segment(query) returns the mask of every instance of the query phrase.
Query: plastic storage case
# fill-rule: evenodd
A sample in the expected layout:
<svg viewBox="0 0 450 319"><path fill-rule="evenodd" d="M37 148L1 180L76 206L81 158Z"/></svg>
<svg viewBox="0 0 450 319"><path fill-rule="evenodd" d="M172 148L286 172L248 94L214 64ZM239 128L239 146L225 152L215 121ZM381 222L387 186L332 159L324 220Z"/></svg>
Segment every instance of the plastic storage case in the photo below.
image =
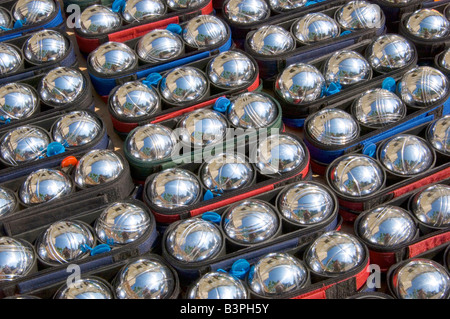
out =
<svg viewBox="0 0 450 319"><path fill-rule="evenodd" d="M66 14L70 14L71 12L70 8L73 8L68 6L73 5L78 5L81 11L80 13L89 6L96 4L104 5L107 6L111 6L114 1L115 0L92 0L94 1L88 0L79 0L81 1L75 0L63 0L63 4Z"/></svg>
<svg viewBox="0 0 450 319"><path fill-rule="evenodd" d="M102 44L110 41L119 42L125 42L144 35L150 31L155 29L167 27L170 24L179 24L185 22L194 17L200 15L213 14L212 0L205 0L198 7L180 10L178 11L169 11L164 15L151 20L127 24L123 21L122 26L115 31L108 33L89 35L82 33L78 27L74 29L80 52L84 54L88 54Z"/></svg>

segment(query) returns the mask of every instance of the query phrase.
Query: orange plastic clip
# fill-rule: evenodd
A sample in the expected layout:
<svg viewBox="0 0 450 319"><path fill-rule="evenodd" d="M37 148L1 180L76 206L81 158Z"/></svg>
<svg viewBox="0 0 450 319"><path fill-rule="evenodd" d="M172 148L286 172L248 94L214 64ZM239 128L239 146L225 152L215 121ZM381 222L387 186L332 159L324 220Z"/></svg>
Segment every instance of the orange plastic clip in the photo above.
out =
<svg viewBox="0 0 450 319"><path fill-rule="evenodd" d="M76 166L78 162L78 160L73 156L69 156L65 158L64 158L61 163L61 167L64 168L70 166Z"/></svg>

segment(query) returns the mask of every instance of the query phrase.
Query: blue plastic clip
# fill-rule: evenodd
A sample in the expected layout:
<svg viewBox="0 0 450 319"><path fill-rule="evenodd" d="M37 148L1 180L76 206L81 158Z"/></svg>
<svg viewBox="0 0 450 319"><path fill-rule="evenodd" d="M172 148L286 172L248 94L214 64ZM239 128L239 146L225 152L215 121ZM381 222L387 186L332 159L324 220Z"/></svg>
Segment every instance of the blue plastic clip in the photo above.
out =
<svg viewBox="0 0 450 319"><path fill-rule="evenodd" d="M14 24L13 29L17 29L23 27L26 23L26 18L19 20L17 20Z"/></svg>
<svg viewBox="0 0 450 319"><path fill-rule="evenodd" d="M221 216L218 214L217 213L208 211L202 214L202 219L208 221L212 222L216 224L219 224L221 220Z"/></svg>
<svg viewBox="0 0 450 319"><path fill-rule="evenodd" d="M114 1L111 8L113 12L123 12L126 4L126 0L114 0Z"/></svg>
<svg viewBox="0 0 450 319"><path fill-rule="evenodd" d="M240 259L233 263L233 264L230 271L230 274L237 278L241 279L242 280L244 279L246 275L249 271L251 267L248 261L244 259Z"/></svg>
<svg viewBox="0 0 450 319"><path fill-rule="evenodd" d="M165 28L169 31L173 33L180 34L181 34L183 29L182 28L180 25L176 24L170 24Z"/></svg>
<svg viewBox="0 0 450 319"><path fill-rule="evenodd" d="M342 88L341 84L336 82L332 82L325 90L324 94L327 96L329 96L340 92Z"/></svg>
<svg viewBox="0 0 450 319"><path fill-rule="evenodd" d="M204 201L209 200L214 198L214 194L209 190L208 189L205 193L204 197L203 198Z"/></svg>
<svg viewBox="0 0 450 319"><path fill-rule="evenodd" d="M162 76L158 73L150 73L146 78L146 79L141 82L148 87L155 86L159 83L162 78Z"/></svg>
<svg viewBox="0 0 450 319"><path fill-rule="evenodd" d="M214 104L213 109L221 113L227 113L228 111L228 109L231 104L230 100L228 98L224 97L219 97Z"/></svg>
<svg viewBox="0 0 450 319"><path fill-rule="evenodd" d="M383 80L382 84L382 88L394 93L395 93L396 87L396 83L395 79L391 77L387 77L387 78Z"/></svg>
<svg viewBox="0 0 450 319"><path fill-rule="evenodd" d="M90 255L93 256L107 252L111 251L111 247L106 244L101 244L93 248L89 247L89 246L85 244L80 247L80 248L82 252L85 252L90 251Z"/></svg>
<svg viewBox="0 0 450 319"><path fill-rule="evenodd" d="M344 31L338 36L343 36L353 33L351 31L347 30L348 31Z"/></svg>
<svg viewBox="0 0 450 319"><path fill-rule="evenodd" d="M248 272L248 280L251 282L253 278L254 272L254 266L251 266Z"/></svg>
<svg viewBox="0 0 450 319"><path fill-rule="evenodd" d="M5 26L0 26L0 29L3 31L8 31L12 30L12 29L4 27Z"/></svg>
<svg viewBox="0 0 450 319"><path fill-rule="evenodd" d="M2 116L0 116L0 121L4 123L0 123L0 125L7 124L8 124L12 121L8 118L9 119L6 119Z"/></svg>
<svg viewBox="0 0 450 319"><path fill-rule="evenodd" d="M372 143L365 145L362 152L363 154L374 158L376 153L376 149L377 149L376 145Z"/></svg>
<svg viewBox="0 0 450 319"><path fill-rule="evenodd" d="M65 152L65 148L62 143L57 142L53 142L49 144L47 148L47 157L49 157L60 154Z"/></svg>

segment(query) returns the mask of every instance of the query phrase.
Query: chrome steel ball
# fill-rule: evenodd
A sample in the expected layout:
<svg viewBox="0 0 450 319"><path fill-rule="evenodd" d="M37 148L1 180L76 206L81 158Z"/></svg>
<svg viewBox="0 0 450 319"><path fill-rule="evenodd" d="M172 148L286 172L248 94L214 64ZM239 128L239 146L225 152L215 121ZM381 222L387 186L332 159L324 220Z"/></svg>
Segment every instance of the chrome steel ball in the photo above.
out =
<svg viewBox="0 0 450 319"><path fill-rule="evenodd" d="M205 97L208 92L208 82L206 77L201 70L194 67L182 66L173 69L164 75L159 85L159 89L162 96L165 99L170 103L183 103L187 102L198 101Z"/></svg>
<svg viewBox="0 0 450 319"><path fill-rule="evenodd" d="M278 108L271 98L262 94L254 92L246 92L240 94L234 99L232 100L228 110L227 116L230 122L236 127L246 129L255 128L253 129L268 127L278 118Z"/></svg>
<svg viewBox="0 0 450 319"><path fill-rule="evenodd" d="M175 280L174 275L170 269L163 263L157 259L149 257L142 257L137 260L130 262L121 269L114 280L114 287L116 295L118 299L169 299L175 288Z"/></svg>
<svg viewBox="0 0 450 319"><path fill-rule="evenodd" d="M372 78L373 71L369 63L362 55L355 51L346 50L342 50L334 53L326 62L323 70L323 74L327 84L334 83L338 83L344 87L358 83Z"/></svg>
<svg viewBox="0 0 450 319"><path fill-rule="evenodd" d="M45 20L55 11L56 7L54 0L18 0L15 4L13 11L13 16L16 21L21 20L24 25L31 25L39 23Z"/></svg>
<svg viewBox="0 0 450 319"><path fill-rule="evenodd" d="M10 14L9 14L7 10L3 8L0 8L0 27L7 29L11 27L11 23L12 23ZM0 33L4 31L5 30L0 30Z"/></svg>
<svg viewBox="0 0 450 319"><path fill-rule="evenodd" d="M272 10L280 12L283 12L299 8L304 6L307 4L307 0L269 0L269 5Z"/></svg>
<svg viewBox="0 0 450 319"><path fill-rule="evenodd" d="M9 214L13 213L16 209L18 204L17 205L17 200L15 194L10 190L4 187L0 187L0 218Z"/></svg>
<svg viewBox="0 0 450 319"><path fill-rule="evenodd" d="M188 289L186 296L187 299L249 299L246 288L240 280L225 272L219 271L210 271L204 275L199 279L190 287Z"/></svg>
<svg viewBox="0 0 450 319"><path fill-rule="evenodd" d="M175 227L169 230L164 244L169 255L180 261L189 263L209 260L215 257L221 250L223 240L220 231L216 225L200 218L190 218L177 223Z"/></svg>
<svg viewBox="0 0 450 319"><path fill-rule="evenodd" d="M131 82L127 82L121 85L112 94L110 100L112 111L117 115L128 118L137 118L154 114L162 106L157 91L151 87L149 87L139 81L133 81Z"/></svg>
<svg viewBox="0 0 450 319"><path fill-rule="evenodd" d="M4 236L5 237L0 237L0 283L7 281L15 280L23 277L30 273L35 263L36 256L32 245L26 241Z"/></svg>
<svg viewBox="0 0 450 319"><path fill-rule="evenodd" d="M195 147L203 147L223 141L226 135L228 125L224 116L219 112L209 109L200 109L187 113L180 121L178 124L179 137L181 141L187 144L192 145Z"/></svg>
<svg viewBox="0 0 450 319"><path fill-rule="evenodd" d="M293 50L295 47L295 43L293 38L291 34L287 31L281 27L276 25L264 25L257 29L251 36L249 40L249 45L252 50L258 54L265 55L269 56L276 55Z"/></svg>
<svg viewBox="0 0 450 319"><path fill-rule="evenodd" d="M98 137L101 131L101 124L99 120L86 111L73 111L60 117L51 128L53 140L60 143L69 148L85 145L93 141L97 137Z"/></svg>
<svg viewBox="0 0 450 319"><path fill-rule="evenodd" d="M16 48L8 44L4 43L0 43L0 75L4 75L14 73L19 70L22 64L22 57Z"/></svg>
<svg viewBox="0 0 450 319"><path fill-rule="evenodd" d="M166 0L166 2L169 8L176 11L179 10L184 10L184 9L201 7L204 5L208 3L208 1L206 0Z"/></svg>
<svg viewBox="0 0 450 319"><path fill-rule="evenodd" d="M229 88L241 86L249 83L251 79L255 76L256 69L255 65L251 59L243 53L236 51L225 51L213 58L207 67L207 73L209 80L217 86Z"/></svg>
<svg viewBox="0 0 450 319"><path fill-rule="evenodd" d="M229 0L224 6L224 15L231 21L235 23L242 24L248 24L264 20L270 16L270 12L269 8L267 4L264 0Z"/></svg>
<svg viewBox="0 0 450 319"><path fill-rule="evenodd" d="M450 48L448 48L442 53L439 62L438 60L439 65L448 71L450 71Z"/></svg>
<svg viewBox="0 0 450 319"><path fill-rule="evenodd" d="M414 52L413 45L403 37L396 34L385 34L375 39L366 49L366 57L372 68L379 73L385 73L405 67L413 61L414 57Z"/></svg>
<svg viewBox="0 0 450 319"><path fill-rule="evenodd" d="M429 146L425 142L424 140L416 136L407 134L403 134L395 137L386 142L380 149L379 159L380 161L386 169L392 172L403 175L412 175L424 172L432 166L433 162L433 154Z"/></svg>
<svg viewBox="0 0 450 319"><path fill-rule="evenodd" d="M95 245L95 238L92 230L87 224L76 221L66 220L62 220L52 223L38 238L35 245L39 258L45 262L52 264L63 264L78 260L89 255L89 250L84 248L85 245L92 247Z"/></svg>
<svg viewBox="0 0 450 319"><path fill-rule="evenodd" d="M415 237L417 230L414 220L408 212L402 208L390 205L384 205L373 209L364 214L359 223L358 227L359 237L365 240L369 243L385 247L391 247L406 243L410 241Z"/></svg>
<svg viewBox="0 0 450 319"><path fill-rule="evenodd" d="M433 9L422 8L418 10L413 13L407 18L405 22L405 26L409 33L417 37L424 39L439 39L448 36L450 33L450 23L446 17L437 10Z"/></svg>
<svg viewBox="0 0 450 319"><path fill-rule="evenodd" d="M38 108L38 99L36 93L30 86L16 82L0 85L0 123L4 124L10 121L28 118L36 112Z"/></svg>
<svg viewBox="0 0 450 319"><path fill-rule="evenodd" d="M429 127L426 134L426 137L428 141L432 146L435 150L442 152L446 154L450 154L450 115L446 115L433 122Z"/></svg>
<svg viewBox="0 0 450 319"><path fill-rule="evenodd" d="M187 170L176 168L169 168L171 169L166 169L156 174L151 182L148 193L150 200L153 204L162 208L171 209L187 206L196 202L201 195L201 189L199 181L196 178L194 174Z"/></svg>
<svg viewBox="0 0 450 319"><path fill-rule="evenodd" d="M323 13L319 12L315 12L307 14L296 21L292 26L291 31L296 39L303 44L307 44L314 43L320 41L337 37L340 33L340 28L335 20L331 18L327 15Z"/></svg>
<svg viewBox="0 0 450 319"><path fill-rule="evenodd" d="M184 49L183 43L181 37L175 33L165 29L156 29L149 32L139 40L136 46L136 54L144 61L150 63L155 63L172 59L179 56L183 53Z"/></svg>
<svg viewBox="0 0 450 319"><path fill-rule="evenodd" d="M280 193L277 203L280 213L288 220L299 225L311 225L319 223L330 217L333 213L337 204L328 190L319 184L308 182L300 182L289 186Z"/></svg>
<svg viewBox="0 0 450 319"><path fill-rule="evenodd" d="M411 210L418 220L427 225L434 227L448 227L450 224L450 186L443 184L437 184L428 187L415 195L414 196L411 202Z"/></svg>
<svg viewBox="0 0 450 319"><path fill-rule="evenodd" d="M0 150L2 159L13 166L19 165L23 163L37 160L46 156L47 148L50 142L49 134L43 129L37 126L25 125L10 130L3 138L0 145Z"/></svg>
<svg viewBox="0 0 450 319"><path fill-rule="evenodd" d="M75 174L75 182L79 188L87 188L110 182L118 178L124 168L124 164L121 158L113 151L104 149L106 150L94 150L90 151L81 157L76 167Z"/></svg>
<svg viewBox="0 0 450 319"><path fill-rule="evenodd" d="M182 36L186 43L191 46L195 48L207 48L215 45L223 41L227 38L227 29L224 23L218 18L214 16L210 15L200 15L188 21L182 32Z"/></svg>
<svg viewBox="0 0 450 319"><path fill-rule="evenodd" d="M302 261L292 255L285 253L269 253L258 260L254 267L250 272L247 281L249 288L254 292L260 295L268 297L273 296L279 296L305 287L308 282L308 271Z"/></svg>
<svg viewBox="0 0 450 319"><path fill-rule="evenodd" d="M109 286L102 280L92 277L88 277L84 278L80 278L68 284L67 283L60 287L55 294L54 299L114 299L114 295Z"/></svg>
<svg viewBox="0 0 450 319"><path fill-rule="evenodd" d="M358 125L354 118L349 113L337 108L325 108L313 114L306 122L305 127L309 135L314 141L329 145L344 145L353 141L359 137L360 130Z"/></svg>
<svg viewBox="0 0 450 319"><path fill-rule="evenodd" d="M293 170L299 167L304 161L306 157L306 154L304 149L298 140L288 135L280 134L276 134L260 139L253 154L254 163L261 174L269 175L274 174L282 174Z"/></svg>
<svg viewBox="0 0 450 319"><path fill-rule="evenodd" d="M146 20L154 19L160 17L166 13L166 6L164 2L160 0L127 0L125 4L124 11L122 12L122 16L125 21L129 23L136 22L134 21L140 22Z"/></svg>
<svg viewBox="0 0 450 319"><path fill-rule="evenodd" d="M69 195L73 190L73 184L70 178L60 170L43 168L35 171L29 175L22 184L19 192L19 196L22 202L26 205L33 205L45 203Z"/></svg>
<svg viewBox="0 0 450 319"><path fill-rule="evenodd" d="M397 95L385 89L375 88L376 89L371 89L363 93L355 99L351 106L351 110L354 117L360 124L373 128L379 128L400 121L406 116L407 110L406 106Z"/></svg>
<svg viewBox="0 0 450 319"><path fill-rule="evenodd" d="M356 30L374 28L380 28L382 25L382 10L378 5L369 3L368 1L350 1L336 11L335 16L336 21L340 24L341 27L347 30Z"/></svg>
<svg viewBox="0 0 450 319"><path fill-rule="evenodd" d="M415 258L396 269L392 277L392 284L394 292L399 299L448 299L450 294L450 276L443 266L432 260L420 258Z"/></svg>
<svg viewBox="0 0 450 319"><path fill-rule="evenodd" d="M177 139L173 131L169 128L163 125L157 124L146 124L148 125L139 126L129 133L125 142L125 149L133 159L148 162L170 158L174 153L175 147L177 143Z"/></svg>
<svg viewBox="0 0 450 319"><path fill-rule="evenodd" d="M349 234L336 231L331 231L319 236L309 247L305 254L305 261L310 269L319 274L327 276L335 276L352 270L361 265L365 257L365 252L363 247L357 238Z"/></svg>
<svg viewBox="0 0 450 319"><path fill-rule="evenodd" d="M23 50L25 58L29 61L36 64L47 62L60 60L66 53L69 46L68 42L61 33L53 30L44 30L33 33L31 37L25 42Z"/></svg>
<svg viewBox="0 0 450 319"><path fill-rule="evenodd" d="M75 101L83 93L84 89L88 84L79 70L66 67L57 67L46 74L41 80L39 87L39 92L41 100L45 103L48 103L52 105L61 106Z"/></svg>
<svg viewBox="0 0 450 319"><path fill-rule="evenodd" d="M448 80L442 72L432 67L426 66L419 66L410 70L404 74L399 84L400 86L400 94L402 99L408 106L417 107L425 107L442 100L448 92Z"/></svg>
<svg viewBox="0 0 450 319"><path fill-rule="evenodd" d="M101 214L96 220L94 228L98 238L103 243L115 246L119 246L133 242L140 238L149 229L151 220L147 212L142 208L132 203L121 201L117 201L104 209Z"/></svg>
<svg viewBox="0 0 450 319"><path fill-rule="evenodd" d="M95 71L103 75L108 75L128 71L134 68L137 64L137 56L134 50L125 44L123 43L110 41L101 45L91 53L88 58L88 62Z"/></svg>
<svg viewBox="0 0 450 319"><path fill-rule="evenodd" d="M379 163L371 157L360 155L344 155L333 161L328 169L329 174L328 178L332 188L340 194L352 197L360 197L372 194L374 193L383 187L385 181L385 177L382 169Z"/></svg>
<svg viewBox="0 0 450 319"><path fill-rule="evenodd" d="M94 4L86 8L81 14L79 21L80 26L79 30L83 33L89 35L94 35L112 32L121 26L122 22L119 14L113 11L106 6L98 4Z"/></svg>

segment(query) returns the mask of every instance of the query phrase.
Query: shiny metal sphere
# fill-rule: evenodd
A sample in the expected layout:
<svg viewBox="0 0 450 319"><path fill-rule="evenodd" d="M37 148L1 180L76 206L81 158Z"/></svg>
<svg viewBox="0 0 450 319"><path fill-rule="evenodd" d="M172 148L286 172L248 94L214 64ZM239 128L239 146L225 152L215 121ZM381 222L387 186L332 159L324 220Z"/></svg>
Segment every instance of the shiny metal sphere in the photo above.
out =
<svg viewBox="0 0 450 319"><path fill-rule="evenodd" d="M52 128L52 134L53 140L60 143L69 148L85 145L93 141L101 133L101 125L98 119L94 117L90 114L84 111L73 111L59 118Z"/></svg>
<svg viewBox="0 0 450 319"><path fill-rule="evenodd" d="M448 91L448 80L442 72L432 67L426 66L419 66L406 72L403 76L400 82L400 92L402 100L409 106L418 107L425 107L442 100Z"/></svg>
<svg viewBox="0 0 450 319"><path fill-rule="evenodd" d="M207 3L209 1L205 0L166 0L166 2L169 8L176 11L179 10L184 10L184 9L200 7Z"/></svg>
<svg viewBox="0 0 450 319"><path fill-rule="evenodd" d="M221 20L214 16L210 15L201 15L192 19L187 23L182 32L182 36L186 43L195 48L205 48L213 46L223 41L227 38L227 29L225 25Z"/></svg>
<svg viewBox="0 0 450 319"><path fill-rule="evenodd" d="M224 219L223 228L228 237L237 242L244 244L257 244L268 240L274 237L278 229L279 223L279 219L277 213L265 202L260 200L250 199L234 205L228 209L223 218Z"/></svg>
<svg viewBox="0 0 450 319"><path fill-rule="evenodd" d="M406 243L413 239L417 231L417 229L413 219L407 211L399 207L388 205L384 205L373 209L364 214L359 223L358 227L359 237L360 237L373 244L385 247L391 247Z"/></svg>
<svg viewBox="0 0 450 319"><path fill-rule="evenodd" d="M128 118L135 118L152 115L159 109L161 104L160 99L156 91L151 87L145 85L139 81L133 81L131 82L127 82L121 85L111 96L110 101L113 112L118 115Z"/></svg>
<svg viewBox="0 0 450 319"><path fill-rule="evenodd" d="M352 85L362 81L368 80L372 78L373 71L368 61L360 54L354 51L346 50L341 50L333 54L325 63L323 74L327 84L334 83L338 83L345 87L346 86Z"/></svg>
<svg viewBox="0 0 450 319"><path fill-rule="evenodd" d="M184 262L198 262L208 260L213 258L218 254L221 249L223 240L220 232L217 226L210 222L199 218L191 218L179 222L173 229L169 230L166 239L165 246L168 253L177 260Z"/></svg>
<svg viewBox="0 0 450 319"><path fill-rule="evenodd" d="M25 180L21 186L19 193L19 196L22 202L26 205L33 205L45 203L69 195L73 190L73 184L70 178L66 174L59 170L53 169L45 169L47 168L37 170L30 174Z"/></svg>
<svg viewBox="0 0 450 319"><path fill-rule="evenodd" d="M136 52L139 57L146 62L151 63L155 63L172 59L179 56L183 53L184 48L182 40L180 36L168 30L162 29L155 29L143 36L138 42L136 46Z"/></svg>
<svg viewBox="0 0 450 319"><path fill-rule="evenodd" d="M36 24L46 19L55 11L56 7L54 0L18 0L15 5L13 11L13 16L15 20L19 20L24 21L23 25L29 25Z"/></svg>
<svg viewBox="0 0 450 319"><path fill-rule="evenodd" d="M159 88L161 95L170 103L180 103L197 101L203 98L208 93L208 82L205 75L197 68L186 66L182 66L173 69L164 75L164 76L160 83Z"/></svg>
<svg viewBox="0 0 450 319"><path fill-rule="evenodd" d="M204 163L200 169L200 177L205 187L210 190L215 191L227 191L239 189L248 186L252 181L254 173L252 168L244 156L238 153L222 153L213 156Z"/></svg>
<svg viewBox="0 0 450 319"><path fill-rule="evenodd" d="M0 8L0 27L6 28L10 28L11 24L11 18L9 14L6 9L2 8ZM0 33L4 31L2 30L0 30Z"/></svg>
<svg viewBox="0 0 450 319"><path fill-rule="evenodd" d="M262 55L266 55L270 56L279 54L293 50L295 47L295 43L293 38L291 34L287 31L281 27L276 25L264 25L256 30L251 36L249 40L249 44L251 49L255 52Z"/></svg>
<svg viewBox="0 0 450 319"><path fill-rule="evenodd" d="M193 284L188 290L187 295L187 299L249 299L246 288L240 280L225 272L217 271L211 271L204 275Z"/></svg>
<svg viewBox="0 0 450 319"><path fill-rule="evenodd" d="M95 225L95 231L99 240L103 243L115 246L127 244L135 241L138 239L149 229L151 220L147 212L142 208L134 204L126 202L118 201L105 208L101 214L96 220Z"/></svg>
<svg viewBox="0 0 450 319"><path fill-rule="evenodd" d="M359 137L360 130L358 125L354 118L349 113L337 108L325 108L313 114L306 122L306 129L313 140L328 145L344 145L353 141Z"/></svg>
<svg viewBox="0 0 450 319"><path fill-rule="evenodd" d="M450 294L450 276L443 266L434 261L420 258L416 258L409 261L404 265L398 268L392 276L392 283L393 289L398 299L448 299Z"/></svg>
<svg viewBox="0 0 450 319"><path fill-rule="evenodd" d="M78 279L68 285L67 283L60 287L56 293L53 299L114 299L114 295L110 288L102 281L98 279L89 277Z"/></svg>
<svg viewBox="0 0 450 319"><path fill-rule="evenodd" d="M320 41L337 37L340 33L340 29L336 21L325 14L320 12L314 12L306 15L296 21L293 25L291 30L294 36L299 42L303 44L307 44L314 43Z"/></svg>
<svg viewBox="0 0 450 319"><path fill-rule="evenodd" d="M88 58L88 62L95 71L103 75L108 75L128 71L134 68L137 64L137 56L134 50L125 44L118 42L108 42L101 45L91 53Z"/></svg>
<svg viewBox="0 0 450 319"><path fill-rule="evenodd" d="M238 51L226 51L221 53L212 59L207 68L207 74L210 81L216 85L223 87L237 87L249 83L254 76L256 71L255 65L249 57Z"/></svg>
<svg viewBox="0 0 450 319"><path fill-rule="evenodd" d="M125 149L132 158L142 161L152 161L166 159L173 155L175 147L177 143L177 139L173 131L169 128L163 125L157 124L148 124L143 126L139 126L132 131L127 137L125 144Z"/></svg>
<svg viewBox="0 0 450 319"><path fill-rule="evenodd" d="M264 0L230 0L225 4L224 9L224 13L227 18L231 21L240 24L248 24L264 20L270 16L270 12L269 8L267 4Z"/></svg>
<svg viewBox="0 0 450 319"><path fill-rule="evenodd" d="M76 69L64 67L57 67L46 74L41 80L39 87L40 96L43 102L59 106L73 102L83 93L85 87L88 85L80 71Z"/></svg>
<svg viewBox="0 0 450 319"><path fill-rule="evenodd" d="M35 33L29 38L27 40L24 46L23 50L25 58L29 61L33 63L38 64L45 62L56 61L60 59L64 56L68 49L69 45L67 41L61 33L53 30L43 30Z"/></svg>
<svg viewBox="0 0 450 319"><path fill-rule="evenodd" d="M38 107L38 101L36 93L30 88L32 87L16 82L0 85L0 123L5 124L8 120L11 121L27 118L34 114Z"/></svg>
<svg viewBox="0 0 450 319"><path fill-rule="evenodd" d="M31 244L25 241L16 239L9 237L0 237L0 282L15 280L25 276L31 271L34 265L36 257L35 258L35 253Z"/></svg>
<svg viewBox="0 0 450 319"><path fill-rule="evenodd" d="M399 121L405 117L407 112L406 106L397 95L385 89L378 88L372 89L365 92L355 99L351 107L352 113L355 118L360 124L375 128L379 128Z"/></svg>
<svg viewBox="0 0 450 319"><path fill-rule="evenodd" d="M382 25L382 11L380 7L376 4L372 4L366 1L350 1L336 11L335 18L337 22L341 25L341 27L347 30L356 30L372 28L380 28Z"/></svg>
<svg viewBox="0 0 450 319"><path fill-rule="evenodd" d="M406 39L396 34L387 34L379 37L366 48L366 58L374 70L380 73L385 73L407 66L414 58L414 52L413 45Z"/></svg>
<svg viewBox="0 0 450 319"><path fill-rule="evenodd" d="M187 144L193 145L195 147L203 147L217 143L224 140L228 125L224 116L219 112L209 109L200 109L188 113L182 118L178 124L179 136L181 141Z"/></svg>
<svg viewBox="0 0 450 319"><path fill-rule="evenodd" d="M92 150L85 154L78 162L75 172L75 182L79 188L87 188L110 182L119 177L124 168L124 164L119 156L114 151L104 149L106 150Z"/></svg>
<svg viewBox="0 0 450 319"><path fill-rule="evenodd" d="M305 6L307 2L307 0L269 0L269 5L271 9L277 11L282 12L291 10L299 8Z"/></svg>
<svg viewBox="0 0 450 319"><path fill-rule="evenodd" d="M115 281L114 288L118 299L169 299L175 288L175 279L173 273L167 266L156 259L148 257L141 257L140 259L130 262L121 269L117 275Z"/></svg>
<svg viewBox="0 0 450 319"><path fill-rule="evenodd" d="M275 85L275 92L286 101L293 104L300 104L312 102L320 98L326 86L325 79L320 71L314 66L302 63L297 63L289 66L278 75Z"/></svg>
<svg viewBox="0 0 450 319"><path fill-rule="evenodd" d="M269 297L277 295L279 296L305 287L308 281L308 272L302 261L286 253L270 253L260 258L251 271L248 278L248 285L252 291L260 295Z"/></svg>
<svg viewBox="0 0 450 319"><path fill-rule="evenodd" d="M133 22L138 21L138 22L159 17L166 13L166 7L164 2L160 0L127 0L125 4L124 11L122 12L122 16L125 21L129 23Z"/></svg>
<svg viewBox="0 0 450 319"><path fill-rule="evenodd" d="M150 200L153 204L165 209L173 209L190 205L196 202L201 195L201 190L199 181L196 179L194 174L189 171L177 168L170 168L162 171L156 174L150 184L149 195Z"/></svg>
<svg viewBox="0 0 450 319"><path fill-rule="evenodd" d="M63 264L78 260L89 255L89 250L83 248L84 244L92 248L95 244L95 240L93 232L88 225L80 222L67 220L62 220L52 223L38 238L35 245L39 257L45 262L52 264Z"/></svg>
<svg viewBox="0 0 450 319"><path fill-rule="evenodd" d="M365 257L365 252L363 247L357 238L349 234L336 231L332 231L323 234L314 241L309 247L305 255L305 261L311 270L319 274L329 276L335 276L352 270L360 265L363 261Z"/></svg>
<svg viewBox="0 0 450 319"><path fill-rule="evenodd" d="M228 113L227 115L230 122L236 127L245 129L256 128L262 128L270 126L276 119L278 115L278 109L276 104L268 97L259 93L253 92L246 92L238 95L231 103L228 109Z"/></svg>
<svg viewBox="0 0 450 319"><path fill-rule="evenodd" d="M6 188L2 187L0 187L0 218L14 212L17 206L17 201L15 196L13 192L10 190Z"/></svg>
<svg viewBox="0 0 450 319"><path fill-rule="evenodd" d="M25 125L26 126L21 126L11 130L3 137L0 146L1 157L9 164L16 166L26 162L34 161L46 156L47 148L50 142L49 134L43 129L37 126Z"/></svg>
<svg viewBox="0 0 450 319"><path fill-rule="evenodd" d="M416 136L407 134L403 134L393 138L385 143L381 148L379 158L385 168L392 172L403 175L410 175L422 173L429 169L433 163L433 154L429 146L420 138Z"/></svg>
<svg viewBox="0 0 450 319"><path fill-rule="evenodd" d="M111 32L115 30L121 26L122 22L119 14L113 11L109 8L105 6L97 4L95 4L88 7L81 13L80 20L80 26L79 30L84 34L93 35L107 33Z"/></svg>
<svg viewBox="0 0 450 319"><path fill-rule="evenodd" d="M450 48L449 48L445 50L441 56L439 62L437 63L441 64L439 65L448 71L450 71Z"/></svg>
<svg viewBox="0 0 450 319"><path fill-rule="evenodd" d="M446 115L441 118L433 122L429 127L426 134L426 137L428 141L432 146L435 150L437 150L446 154L450 154L450 115Z"/></svg>
<svg viewBox="0 0 450 319"><path fill-rule="evenodd" d="M411 210L418 220L427 225L434 227L448 227L450 224L450 186L442 184L437 184L428 187L414 196L411 203Z"/></svg>
<svg viewBox="0 0 450 319"><path fill-rule="evenodd" d="M22 58L19 52L12 46L8 44L4 43L0 43L0 75L10 74L15 72L21 67L22 63Z"/></svg>
<svg viewBox="0 0 450 319"><path fill-rule="evenodd" d="M282 174L293 170L300 166L304 161L306 157L305 151L300 143L295 139L288 135L279 134L275 135L271 135L265 138L260 139L254 155L255 165L261 174Z"/></svg>
<svg viewBox="0 0 450 319"><path fill-rule="evenodd" d="M383 187L385 179L381 166L372 158L361 155L345 155L340 157L331 163L329 169L329 176L328 176L331 186L340 194L352 197L359 197L369 195L374 193Z"/></svg>
<svg viewBox="0 0 450 319"><path fill-rule="evenodd" d="M334 212L336 204L333 197L327 189L320 185L308 182L300 182L289 186L280 193L277 203L280 213L288 220L299 225L311 225L319 223L330 217Z"/></svg>
<svg viewBox="0 0 450 319"><path fill-rule="evenodd" d="M405 24L407 30L413 35L420 38L427 39L438 39L446 37L450 34L450 23L445 16L438 11L434 9L429 9L423 8L418 10L411 14L409 18L406 19Z"/></svg>

